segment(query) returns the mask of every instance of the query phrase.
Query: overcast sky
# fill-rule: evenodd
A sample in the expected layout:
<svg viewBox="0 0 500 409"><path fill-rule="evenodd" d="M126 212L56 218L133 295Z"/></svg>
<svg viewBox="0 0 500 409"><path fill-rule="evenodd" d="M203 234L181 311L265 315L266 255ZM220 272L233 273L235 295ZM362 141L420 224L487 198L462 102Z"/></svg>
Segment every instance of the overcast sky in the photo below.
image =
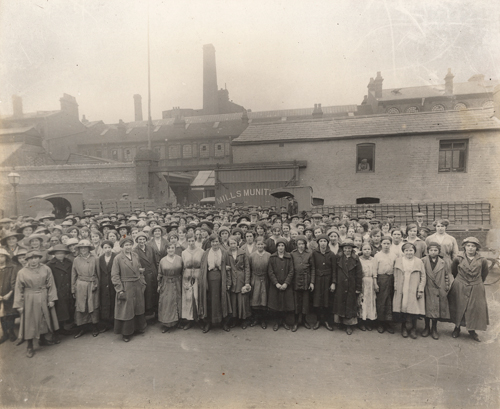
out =
<svg viewBox="0 0 500 409"><path fill-rule="evenodd" d="M489 78L500 79L500 2L491 0L462 1L436 0L407 1L361 0L286 0L168 1L150 0L152 119L161 118L161 111L177 106L198 109L202 107L202 45L210 42L215 46L219 89L227 85L231 100L253 111L311 107L316 103L327 105L360 104L370 77L381 71L385 88L442 83L448 67L452 69L456 81L465 81L474 74L483 73ZM101 119L108 123L133 120L133 94L141 94L146 118L147 90L147 0L0 0L0 42L2 54L0 65L0 114L12 114L11 94L22 95L25 112L59 109L59 98L65 93L76 96L80 112L91 120Z"/></svg>

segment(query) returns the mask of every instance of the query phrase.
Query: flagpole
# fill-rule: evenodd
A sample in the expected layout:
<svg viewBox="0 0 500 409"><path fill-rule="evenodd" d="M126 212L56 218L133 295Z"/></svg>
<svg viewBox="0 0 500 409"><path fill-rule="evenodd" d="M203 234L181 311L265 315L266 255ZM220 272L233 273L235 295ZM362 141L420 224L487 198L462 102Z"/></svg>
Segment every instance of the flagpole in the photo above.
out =
<svg viewBox="0 0 500 409"><path fill-rule="evenodd" d="M149 18L150 20L149 13L149 2L148 0L147 15L147 43L148 75L148 121L147 128L148 146L148 150L152 150L151 137L151 128L152 124L151 111L151 92L150 69L150 25Z"/></svg>

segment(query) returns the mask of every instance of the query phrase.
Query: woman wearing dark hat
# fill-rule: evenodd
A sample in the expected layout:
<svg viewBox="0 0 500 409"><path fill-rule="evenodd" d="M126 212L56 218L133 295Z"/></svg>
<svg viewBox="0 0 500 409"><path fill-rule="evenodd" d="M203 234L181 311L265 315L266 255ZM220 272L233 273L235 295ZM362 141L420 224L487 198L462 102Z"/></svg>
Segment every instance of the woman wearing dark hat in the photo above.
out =
<svg viewBox="0 0 500 409"><path fill-rule="evenodd" d="M123 250L121 253L117 254L113 262L112 268L111 277L116 293L114 330L115 334L121 334L125 342L129 342L132 335L136 332L143 333L147 325L145 314L144 292L146 287L146 283L142 272L142 268L137 254L132 251L134 242L131 237L126 237L121 239L120 244Z"/></svg>
<svg viewBox="0 0 500 409"><path fill-rule="evenodd" d="M6 231L0 241L1 246L9 253L10 257L12 257L17 254L22 247L18 243L23 239L23 235L14 231Z"/></svg>
<svg viewBox="0 0 500 409"><path fill-rule="evenodd" d="M250 270L248 256L244 250L238 248L237 240L235 236L229 237L229 250L227 256L226 269L231 273L231 286L229 293L231 302L232 316L228 323L232 327L236 326L236 320L241 320L241 325L242 329L246 329L248 325L248 319L251 315L250 302L248 293L251 291L250 280Z"/></svg>
<svg viewBox="0 0 500 409"><path fill-rule="evenodd" d="M295 307L292 283L294 272L293 262L290 253L285 252L287 241L281 238L276 241L277 251L269 257L268 274L271 282L269 290L268 305L269 309L273 311L277 320L273 328L276 332L282 324L285 329L290 329L285 320L287 312L294 311Z"/></svg>
<svg viewBox="0 0 500 409"><path fill-rule="evenodd" d="M99 261L100 279L99 284L100 308L100 332L104 332L112 328L113 328L114 318L114 313L116 293L111 277L112 267L116 254L113 250L114 243L106 240L100 244L102 253L99 257Z"/></svg>
<svg viewBox="0 0 500 409"><path fill-rule="evenodd" d="M126 224L123 223L117 227L117 230L120 236L120 238L130 235L130 233L131 227Z"/></svg>
<svg viewBox="0 0 500 409"><path fill-rule="evenodd" d="M72 293L75 300L75 317L76 325L80 327L79 332L75 335L75 339L81 337L86 331L86 327L91 323L92 329L92 334L95 338L99 333L97 326L99 319L99 283L100 277L99 262L98 258L89 253L94 249L89 240L81 240L76 246L80 252L73 262L72 271Z"/></svg>
<svg viewBox="0 0 500 409"><path fill-rule="evenodd" d="M313 297L313 306L317 314L317 320L313 328L317 330L322 323L328 330L332 331L333 327L328 320L328 308L331 304L330 301L330 294L335 290L336 274L336 256L330 249L328 235L322 234L315 237L319 247L312 252L311 282L314 288Z"/></svg>
<svg viewBox="0 0 500 409"><path fill-rule="evenodd" d="M427 245L431 242L435 242L441 245L441 249L440 256L447 262L451 265L451 263L455 258L458 254L459 250L458 245L454 237L446 233L446 230L450 222L446 219L442 219L434 222L433 224L436 229L436 233L432 234L425 239Z"/></svg>
<svg viewBox="0 0 500 409"><path fill-rule="evenodd" d="M309 293L314 290L314 285L311 281L312 261L312 254L307 248L307 237L300 235L296 237L297 249L293 250L290 254L292 258L294 267L294 276L293 283L295 302L295 320L292 328L292 332L296 332L299 324L303 324L305 328L310 329L310 325L306 322L306 316L309 312Z"/></svg>
<svg viewBox="0 0 500 409"><path fill-rule="evenodd" d="M30 222L26 222L22 224L21 225L17 230L17 233L19 233L26 237L30 236L33 233L37 226L36 224Z"/></svg>
<svg viewBox="0 0 500 409"><path fill-rule="evenodd" d="M206 321L202 332L207 333L213 324L221 324L232 311L228 292L232 285L230 272L226 269L227 253L220 248L220 243L218 235L212 234L209 238L211 242L211 248L204 253L201 263L201 267L199 289L198 300L199 298L199 318ZM223 324L223 328L226 332L230 330L227 321Z"/></svg>
<svg viewBox="0 0 500 409"><path fill-rule="evenodd" d="M153 250L154 258L155 265L158 266L162 258L166 256L167 252L168 241L163 237L165 230L160 226L156 226L151 229L149 233L152 237L148 244Z"/></svg>
<svg viewBox="0 0 500 409"><path fill-rule="evenodd" d="M17 312L13 307L14 295L14 291L18 267L11 261L11 256L4 248L0 248L0 318L3 335L0 339L0 344L9 339L13 342L16 340L16 336L14 332L14 324Z"/></svg>
<svg viewBox="0 0 500 409"><path fill-rule="evenodd" d="M28 251L37 251L42 254L42 258L40 263L45 264L48 259L48 254L47 250L43 246L49 237L42 234L33 234L28 237L24 239L24 244L25 242Z"/></svg>
<svg viewBox="0 0 500 409"><path fill-rule="evenodd" d="M414 257L415 251L415 246L411 243L405 243L402 247L403 257L397 257L394 267L394 285L393 314L395 321L403 322L401 332L404 338L409 336L413 339L417 338L416 326L418 317L425 315L425 308L424 291L426 283L426 272L422 260L418 258Z"/></svg>
<svg viewBox="0 0 500 409"><path fill-rule="evenodd" d="M350 239L346 239L340 245L342 252L337 256L336 265L336 275L335 294L333 307L333 311L336 321L345 325L347 334L352 335L352 326L357 325L358 308L360 301L359 296L362 291L363 272L361 262L355 253L354 248L354 242Z"/></svg>
<svg viewBox="0 0 500 409"><path fill-rule="evenodd" d="M453 261L451 269L453 275L455 279L451 287L448 297L451 321L456 325L452 335L456 339L460 334L460 326L465 326L474 340L479 342L480 340L475 330L486 331L489 322L488 311L484 282L489 272L488 267L487 260L479 254L480 244L478 239L474 237L469 237L463 240L462 245L464 251L459 253Z"/></svg>
<svg viewBox="0 0 500 409"><path fill-rule="evenodd" d="M26 260L25 259L27 252L28 251L24 248L21 248L18 252L16 256L15 254L12 258L12 261L15 263L18 270L21 268L25 267L27 264Z"/></svg>
<svg viewBox="0 0 500 409"><path fill-rule="evenodd" d="M452 279L451 276L451 269L449 264L445 263L439 255L441 249L439 243L431 242L427 249L429 255L422 259L425 269L427 277L424 293L425 303L425 327L421 335L426 338L430 333L432 337L436 341L439 337L437 330L437 320L449 320L450 316L447 294L450 289ZM429 326L432 319L432 330Z"/></svg>
<svg viewBox="0 0 500 409"><path fill-rule="evenodd" d="M60 244L53 246L49 253L53 258L45 264L51 269L57 291L58 300L55 302L55 306L60 328L54 337L54 341L58 343L58 338L57 334L70 335L70 333L64 329L64 323L68 324L72 321L75 311L74 306L74 302L71 291L71 282L72 262L65 256L70 253L70 252L66 245Z"/></svg>
<svg viewBox="0 0 500 409"><path fill-rule="evenodd" d="M50 268L40 263L43 255L40 251L31 251L26 254L27 265L18 272L14 294L14 301L13 308L17 309L21 316L20 331L18 344L22 343L24 339L28 341L27 350L27 355L30 359L34 354L33 339L38 338L40 346L50 345L54 342L45 339L45 334L49 332L53 333L59 329L57 316L54 306L55 301L57 301L57 292L52 274Z"/></svg>
<svg viewBox="0 0 500 409"><path fill-rule="evenodd" d="M146 287L144 295L145 303L145 312L146 316L154 318L157 317L158 311L158 279L157 281L158 273L157 265L155 262L155 257L153 249L147 245L148 237L145 233L139 232L135 238L136 246L133 251L138 255L141 266L144 270L143 273L146 283Z"/></svg>

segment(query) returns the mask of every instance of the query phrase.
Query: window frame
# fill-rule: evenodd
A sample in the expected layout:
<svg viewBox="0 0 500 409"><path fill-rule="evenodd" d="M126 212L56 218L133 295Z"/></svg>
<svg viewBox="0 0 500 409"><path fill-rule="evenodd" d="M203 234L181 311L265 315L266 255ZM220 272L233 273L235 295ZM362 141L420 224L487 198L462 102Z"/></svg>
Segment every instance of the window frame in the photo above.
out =
<svg viewBox="0 0 500 409"><path fill-rule="evenodd" d="M224 142L218 142L214 144L214 157L225 157L225 149ZM220 145L221 149L217 149Z"/></svg>
<svg viewBox="0 0 500 409"><path fill-rule="evenodd" d="M204 143L199 145L199 158L209 158L210 156L210 149L209 144ZM203 149L206 148L205 150Z"/></svg>
<svg viewBox="0 0 500 409"><path fill-rule="evenodd" d="M173 144L168 146L168 159L180 159L181 157L182 148L180 144ZM173 154L173 152L176 152L176 154Z"/></svg>
<svg viewBox="0 0 500 409"><path fill-rule="evenodd" d="M438 173L467 173L468 158L469 148L469 139L439 139L438 160ZM451 167L447 168L441 167L441 152L448 152L450 151L452 152L451 161ZM453 168L454 156L455 154L459 154L463 151L464 155L463 162L464 162L463 169L459 168ZM464 144L465 146L464 150L456 148L455 150L453 144ZM451 149L445 149L440 146L443 144L452 144Z"/></svg>
<svg viewBox="0 0 500 409"><path fill-rule="evenodd" d="M375 154L376 144L374 143L368 143L364 142L362 143L356 144L356 158L355 167L356 173L366 174L367 173L375 173ZM360 163L359 152L359 148L362 147L372 147L372 155L370 167L370 170L366 171L362 171L358 169Z"/></svg>
<svg viewBox="0 0 500 409"><path fill-rule="evenodd" d="M182 158L188 159L192 159L193 157L193 149L192 144L183 144L182 147Z"/></svg>

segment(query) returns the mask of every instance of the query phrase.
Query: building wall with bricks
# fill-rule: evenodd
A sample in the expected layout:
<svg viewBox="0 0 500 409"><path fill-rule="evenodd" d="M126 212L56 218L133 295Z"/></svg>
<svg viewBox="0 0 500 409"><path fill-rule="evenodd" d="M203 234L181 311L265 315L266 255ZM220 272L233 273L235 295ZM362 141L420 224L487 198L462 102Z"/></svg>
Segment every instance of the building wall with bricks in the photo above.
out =
<svg viewBox="0 0 500 409"><path fill-rule="evenodd" d="M423 135L384 137L371 137L317 141L269 143L241 145L237 144L233 145L233 155L234 163L262 162L294 160L307 161L307 167L300 170L300 184L312 186L315 196L324 198L326 204L355 204L357 199L369 197L380 199L380 203L450 202L471 201L487 201L491 203L492 223L500 226L500 205L500 134L496 131L474 131L466 133L461 132L441 134L436 133ZM440 140L457 140L468 139L468 146L466 172L438 172ZM375 145L374 172L357 172L357 145L362 143L371 143Z"/></svg>

